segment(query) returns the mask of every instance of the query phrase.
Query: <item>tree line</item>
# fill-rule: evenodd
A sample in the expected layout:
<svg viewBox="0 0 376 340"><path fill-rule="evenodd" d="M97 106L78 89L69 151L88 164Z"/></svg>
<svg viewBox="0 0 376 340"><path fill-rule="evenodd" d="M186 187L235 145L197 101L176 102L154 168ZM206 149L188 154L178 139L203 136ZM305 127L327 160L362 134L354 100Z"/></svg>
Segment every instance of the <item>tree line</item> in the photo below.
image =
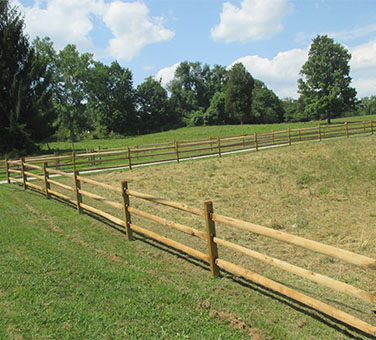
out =
<svg viewBox="0 0 376 340"><path fill-rule="evenodd" d="M108 65L94 59L92 54L79 52L75 45L70 44L60 51L56 51L51 40L47 37L30 42L24 31L23 19L14 7L10 7L9 0L0 0L0 154L8 153L14 150L25 153L34 152L37 144L52 139L75 141L83 136L102 137L118 135L126 136L163 131L184 126L277 123L287 121L308 121L314 119L329 119L345 115L366 114L376 113L376 97L356 99L356 91L350 87L349 62L351 56L345 48L326 36L319 36L313 40L307 62L303 65L298 83L300 99L286 98L282 100L260 80L253 78L241 63L237 63L228 68L219 65L211 66L197 62L181 62L177 68L173 79L165 88L159 79L149 77L135 88L132 72L115 61Z"/></svg>

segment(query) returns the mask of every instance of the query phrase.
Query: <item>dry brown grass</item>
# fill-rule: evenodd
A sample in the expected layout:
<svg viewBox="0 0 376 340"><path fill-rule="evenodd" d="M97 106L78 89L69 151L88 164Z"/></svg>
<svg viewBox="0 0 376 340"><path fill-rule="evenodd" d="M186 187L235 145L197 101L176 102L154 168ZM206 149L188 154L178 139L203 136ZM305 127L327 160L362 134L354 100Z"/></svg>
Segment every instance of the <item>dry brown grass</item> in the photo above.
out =
<svg viewBox="0 0 376 340"><path fill-rule="evenodd" d="M298 145L224 157L135 169L131 171L120 171L90 175L94 179L117 186L126 179L131 189L188 204L202 209L204 200L213 200L215 212L281 230L376 258L376 136L361 138L354 138ZM311 252L260 236L232 229L222 225L217 225L217 235L263 253L360 287L376 294L376 271L360 269ZM376 307L321 287L267 265L219 248L219 256L232 261L342 309L375 325L375 318L370 311ZM203 230L205 228L203 219L157 205L131 198L131 205L159 216ZM150 229L206 252L205 243L201 241L138 218L133 217L133 223ZM83 188L120 201L120 195L85 184ZM84 199L88 203L99 207L103 205ZM111 212L121 218L121 212ZM168 255L164 261L169 262Z"/></svg>

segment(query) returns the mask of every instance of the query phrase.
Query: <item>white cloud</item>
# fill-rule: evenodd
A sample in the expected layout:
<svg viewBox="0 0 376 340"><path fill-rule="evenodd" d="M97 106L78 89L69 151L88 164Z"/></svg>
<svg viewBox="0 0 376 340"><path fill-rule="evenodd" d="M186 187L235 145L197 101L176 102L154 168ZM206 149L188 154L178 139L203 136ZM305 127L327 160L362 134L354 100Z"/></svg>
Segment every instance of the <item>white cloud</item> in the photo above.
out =
<svg viewBox="0 0 376 340"><path fill-rule="evenodd" d="M353 81L352 86L356 88L358 93L358 97L360 97L376 95L376 39L350 49L352 55L352 59L350 60L351 74Z"/></svg>
<svg viewBox="0 0 376 340"><path fill-rule="evenodd" d="M80 51L97 53L102 57L110 57L128 61L135 57L143 47L149 44L171 39L175 33L163 27L163 17L149 18L149 8L142 2L125 2L118 0L106 3L102 0L34 0L33 7L24 7L17 0L13 1L25 15L26 32L33 38L49 36L58 50L63 48L70 43L75 44ZM94 20L102 22L113 36L106 51L100 51L95 47L90 35L94 27Z"/></svg>
<svg viewBox="0 0 376 340"><path fill-rule="evenodd" d="M144 3L136 2L126 2L116 1L109 4L103 19L106 24L112 31L114 38L110 40L109 51L112 56L121 60L130 60L139 53L140 49L149 44L169 40L174 36L173 32L163 27L163 21L161 17L150 19L148 15L149 11L147 7Z"/></svg>
<svg viewBox="0 0 376 340"><path fill-rule="evenodd" d="M180 62L171 66L163 68L164 69L159 70L155 76L155 79L159 81L160 79L161 81L163 86L166 86L174 77L175 72L177 68L180 64Z"/></svg>
<svg viewBox="0 0 376 340"><path fill-rule="evenodd" d="M269 38L284 28L281 22L283 18L291 12L292 6L288 0L243 0L240 9L229 2L224 2L220 16L220 23L211 29L211 37L215 40L223 40L227 43L237 41L245 42L251 40L257 40Z"/></svg>
<svg viewBox="0 0 376 340"><path fill-rule="evenodd" d="M43 37L48 36L53 40L56 48L60 49L69 43L76 44L80 49L93 50L93 45L88 35L93 28L93 24L90 18L89 14L98 12L101 7L101 2L94 0L52 0L47 2L35 1L33 7L24 7L16 1L15 3L25 15L26 32L33 38L37 36Z"/></svg>
<svg viewBox="0 0 376 340"><path fill-rule="evenodd" d="M294 49L278 53L273 59L263 58L257 55L246 56L235 60L232 64L239 62L241 62L252 75L254 77L262 81L277 94L280 98L289 97L295 98L298 96L297 91L297 80L299 77L299 73L303 64L307 60L308 48L306 49Z"/></svg>

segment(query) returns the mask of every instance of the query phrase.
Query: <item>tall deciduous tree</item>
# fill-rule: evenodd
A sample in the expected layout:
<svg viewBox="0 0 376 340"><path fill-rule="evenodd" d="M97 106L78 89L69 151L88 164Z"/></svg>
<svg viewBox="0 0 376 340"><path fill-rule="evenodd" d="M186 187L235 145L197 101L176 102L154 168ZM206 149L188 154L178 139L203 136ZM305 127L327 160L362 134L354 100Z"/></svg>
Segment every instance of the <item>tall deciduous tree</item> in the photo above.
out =
<svg viewBox="0 0 376 340"><path fill-rule="evenodd" d="M242 63L235 63L229 71L229 77L226 90L225 103L225 110L228 117L232 118L233 123L253 123L252 110L252 93L254 86L254 80L250 73L247 71Z"/></svg>
<svg viewBox="0 0 376 340"><path fill-rule="evenodd" d="M100 62L95 62L94 67L90 69L87 88L88 90L88 105L90 110L94 112L95 124L99 127L107 132L113 132L121 134L136 134L138 126L138 118L136 117L134 100L133 77L132 73L129 69L121 67L117 61L113 61L109 67Z"/></svg>
<svg viewBox="0 0 376 340"><path fill-rule="evenodd" d="M57 56L58 84L56 103L58 114L58 125L69 130L70 136L72 142L76 141L76 135L90 128L92 123L87 111L86 106L88 98L87 89L89 70L93 63L92 55L88 53L80 54L77 50L75 45L69 43Z"/></svg>
<svg viewBox="0 0 376 340"><path fill-rule="evenodd" d="M172 113L167 92L161 84L161 82L156 80L152 77L147 77L144 82L137 87L136 94L136 103L138 115L140 122L140 132L144 133L157 132L166 130L173 127L178 123Z"/></svg>
<svg viewBox="0 0 376 340"><path fill-rule="evenodd" d="M299 73L304 77L298 80L298 90L304 102L304 112L308 119L327 119L329 124L332 118L337 117L344 113L345 111L354 107L356 92L354 88L350 87L351 79L349 75L350 69L349 63L351 56L347 49L324 34L323 36L318 35L313 41L309 50L308 59L303 66Z"/></svg>

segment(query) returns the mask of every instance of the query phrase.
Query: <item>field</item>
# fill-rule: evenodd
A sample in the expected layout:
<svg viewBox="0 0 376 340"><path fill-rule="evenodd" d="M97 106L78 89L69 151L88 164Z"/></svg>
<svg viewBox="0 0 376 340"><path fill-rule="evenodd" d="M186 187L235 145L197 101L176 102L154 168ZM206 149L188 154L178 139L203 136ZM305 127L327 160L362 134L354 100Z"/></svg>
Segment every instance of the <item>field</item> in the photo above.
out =
<svg viewBox="0 0 376 340"><path fill-rule="evenodd" d="M299 123L269 124L249 125L234 125L212 126L206 126L182 128L159 133L114 139L92 139L76 142L74 146L76 150L95 149L99 146L103 149L130 146L153 144L174 141L175 139L179 141L186 140L192 140L202 138L233 135L250 134L264 132L285 130L290 127L292 129L298 128L313 127L319 125L326 125L327 121L311 121L313 122ZM47 144L41 144L42 151L47 151L48 146L55 151L72 151L72 146L70 142L55 142ZM352 122L376 120L376 115L361 116L342 118L332 120L333 124L340 124L346 122Z"/></svg>
<svg viewBox="0 0 376 340"><path fill-rule="evenodd" d="M364 338L360 334L323 315L256 285L226 273L219 279L211 279L207 267L200 262L150 240L139 236L135 242L126 242L122 234L99 220L77 214L73 209L29 191L25 193L15 186L1 187L1 203L4 213L1 217L1 272L6 273L0 281L0 311L5 317L0 320L0 330L5 338L52 338L73 339L82 338L101 339L126 338L205 339L332 339ZM298 145L224 157L91 175L91 178L117 186L123 180L127 180L131 189L199 207L207 200L213 200L215 212L299 235L376 258L376 181L375 136L369 136ZM311 269L376 293L374 272L363 270L255 235L235 232L217 224L217 234L261 252ZM372 324L376 325L375 307L307 282L268 266L219 249L221 256L348 312ZM148 204L147 211L204 230L203 220ZM148 222L146 227L201 249L197 242ZM131 200L131 206L145 208L145 203ZM145 226L145 220L133 219L135 224Z"/></svg>

